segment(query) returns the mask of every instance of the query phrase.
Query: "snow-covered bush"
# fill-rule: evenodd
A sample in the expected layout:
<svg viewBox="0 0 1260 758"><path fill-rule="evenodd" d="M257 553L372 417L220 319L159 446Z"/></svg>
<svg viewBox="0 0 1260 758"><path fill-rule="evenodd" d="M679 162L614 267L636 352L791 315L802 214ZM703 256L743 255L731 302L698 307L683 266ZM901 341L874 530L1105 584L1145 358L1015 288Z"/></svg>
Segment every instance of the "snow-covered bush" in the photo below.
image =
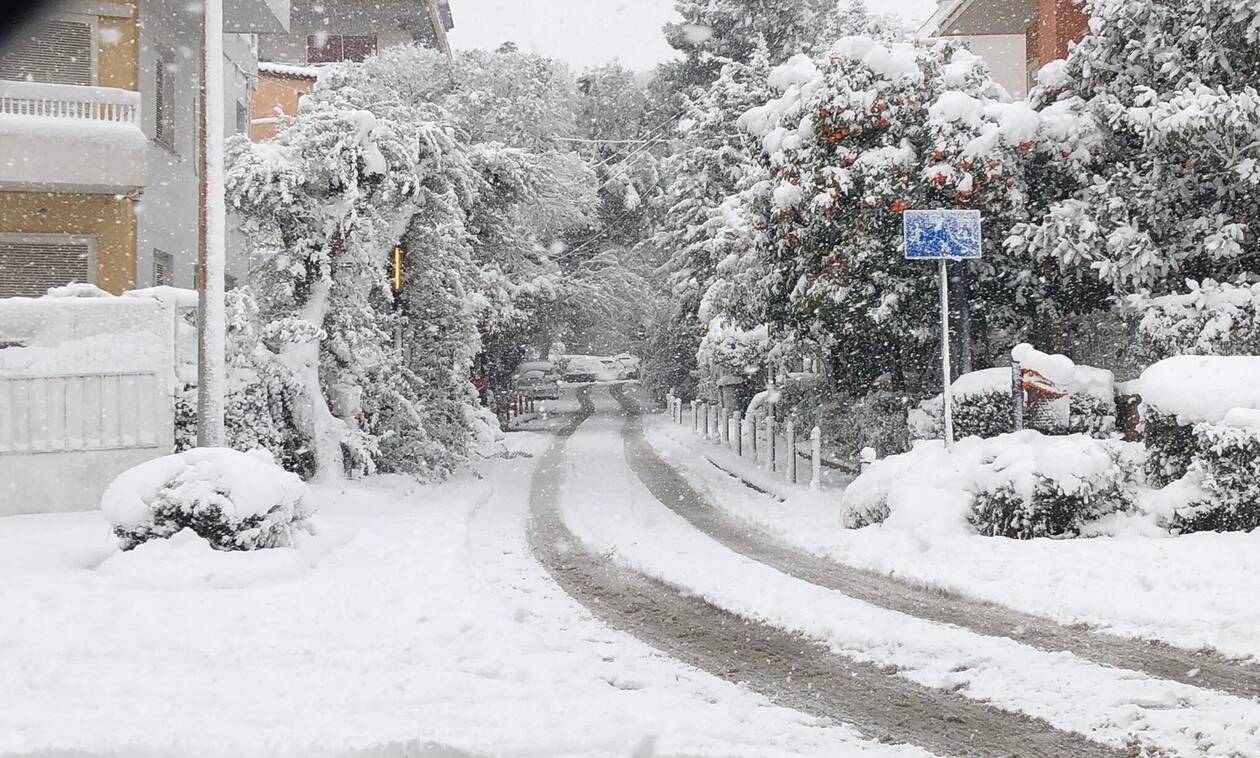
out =
<svg viewBox="0 0 1260 758"><path fill-rule="evenodd" d="M1170 484L1154 498L1165 508L1160 515L1165 526L1176 533L1204 531L1248 531L1260 527L1260 411L1237 409L1228 413L1222 424L1202 423L1194 425L1196 454L1184 477Z"/></svg>
<svg viewBox="0 0 1260 758"><path fill-rule="evenodd" d="M700 392L702 397L716 398L718 384L723 377L731 376L743 379L754 376L763 371L769 347L768 329L763 325L748 329L743 329L719 317L710 322L695 358L701 374Z"/></svg>
<svg viewBox="0 0 1260 758"><path fill-rule="evenodd" d="M972 436L994 437L1014 430L1014 406L1009 368L999 367L967 373L957 378L951 386L953 398L953 420L955 439ZM943 435L944 417L943 398L939 395L921 402L910 414L908 420L911 436L915 439L941 439Z"/></svg>
<svg viewBox="0 0 1260 758"><path fill-rule="evenodd" d="M1260 408L1260 388L1253 379L1260 374L1260 356L1176 356L1156 363L1145 370L1138 381L1142 398L1141 414L1144 440L1148 450L1147 475L1153 487L1162 487L1185 475L1194 461L1204 454L1202 442L1195 432L1196 423L1220 423L1233 408Z"/></svg>
<svg viewBox="0 0 1260 758"><path fill-rule="evenodd" d="M1260 355L1260 284L1228 283L1205 279L1201 282L1187 280L1188 293L1157 297L1137 296L1130 299L1130 305L1143 313L1138 325L1136 344L1138 352L1149 363L1177 355Z"/></svg>
<svg viewBox="0 0 1260 758"><path fill-rule="evenodd" d="M100 505L124 551L153 539L164 539L189 528L219 550L251 550L291 545L295 530L310 530L311 505L308 490L296 474L282 470L266 451L241 452L225 448L198 448L148 461L123 472L108 486Z"/></svg>
<svg viewBox="0 0 1260 758"><path fill-rule="evenodd" d="M1022 539L1081 535L1091 523L1105 515L1130 508L1135 498L1137 472L1125 443L1093 439L1084 435L1050 436L1028 430L987 439L976 437L964 438L948 451L937 441L919 441L910 452L880 459L846 489L841 502L843 524L853 529L880 522L901 528L934 531L972 530L982 534Z"/></svg>

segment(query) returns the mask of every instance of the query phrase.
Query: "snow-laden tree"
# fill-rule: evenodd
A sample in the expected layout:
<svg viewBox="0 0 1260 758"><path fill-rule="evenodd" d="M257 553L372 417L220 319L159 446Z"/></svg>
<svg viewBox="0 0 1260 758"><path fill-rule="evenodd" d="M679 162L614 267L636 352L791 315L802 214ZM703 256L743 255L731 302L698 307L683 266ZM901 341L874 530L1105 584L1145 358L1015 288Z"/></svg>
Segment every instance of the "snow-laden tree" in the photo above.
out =
<svg viewBox="0 0 1260 758"><path fill-rule="evenodd" d="M1078 177L1053 175L1047 211L1019 230L1011 244L1020 254L1070 267L1084 267L1121 292L1175 289L1185 277L1225 277L1257 269L1256 256L1260 249L1256 228L1260 215L1260 8L1253 0L1206 0L1190 4L1165 0L1087 0L1091 34L1072 49L1066 62L1052 63L1041 72L1034 100L1062 116L1063 132L1075 141L1046 145L1053 158L1084 148L1087 159Z"/></svg>
<svg viewBox="0 0 1260 758"><path fill-rule="evenodd" d="M741 124L762 139L763 154L774 175L769 195L769 236L762 250L763 270L778 272L777 290L767 294L768 318L780 334L825 348L837 383L852 388L864 387L887 371L904 383L910 374L933 377L932 360L938 335L936 267L903 258L902 215L905 210L924 208L982 209L986 222L983 262L951 266L956 291L978 312L959 311L960 361L966 367L971 334L983 337L989 327L1020 328L1045 283L1021 261L1012 260L1003 248L1004 231L1024 214L1023 157L1041 127L1037 114L1024 104L1014 103L989 78L986 66L974 55L947 42L928 47L851 37L839 41L818 63L801 55L774 70L769 81L782 95L742 116Z"/></svg>
<svg viewBox="0 0 1260 758"><path fill-rule="evenodd" d="M681 20L665 25L666 37L672 47L697 60L710 57L725 61L746 61L760 46L766 49L772 62L777 63L813 47L824 20L835 5L837 0L678 0L675 5Z"/></svg>
<svg viewBox="0 0 1260 758"><path fill-rule="evenodd" d="M696 368L696 355L709 318L701 312L701 302L714 281L723 246L731 240L721 232L730 214L737 212L728 199L760 175L757 142L734 125L741 113L765 100L770 93L767 82L770 66L765 48L756 49L748 63L726 63L716 81L689 103L679 124L674 153L666 160L662 170L670 179L661 203L665 210L651 244L666 260L658 273L666 289L670 311L655 318L644 373L657 388L690 392L692 370Z"/></svg>

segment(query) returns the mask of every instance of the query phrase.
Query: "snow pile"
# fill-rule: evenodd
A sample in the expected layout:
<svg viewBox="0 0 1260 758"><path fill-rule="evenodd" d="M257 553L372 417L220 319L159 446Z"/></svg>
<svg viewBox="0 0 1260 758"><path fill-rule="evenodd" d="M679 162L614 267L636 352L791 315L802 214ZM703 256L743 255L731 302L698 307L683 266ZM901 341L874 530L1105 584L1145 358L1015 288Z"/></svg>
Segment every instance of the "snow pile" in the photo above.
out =
<svg viewBox="0 0 1260 758"><path fill-rule="evenodd" d="M131 372L166 369L171 365L170 316L161 303L150 300L118 298L89 285L68 285L49 298L0 298L0 340L13 344L0 352L0 374L57 374Z"/></svg>
<svg viewBox="0 0 1260 758"><path fill-rule="evenodd" d="M1119 444L1096 440L1082 435L1048 436L1029 430L989 438L967 437L947 450L940 441L918 441L910 452L878 460L846 489L841 500L842 522L852 529L876 523L912 531L946 534L966 533L972 528L986 534L1024 538L1081 534L1092 520L1130 505L1131 496L1125 489L1126 467L1120 465L1123 451Z"/></svg>
<svg viewBox="0 0 1260 758"><path fill-rule="evenodd" d="M125 551L150 540L167 538L189 527L218 550L249 550L292 545L296 531L311 531L309 497L306 486L297 475L279 468L266 451L241 452L225 448L195 448L185 452L154 459L123 472L109 486L102 497L101 508Z"/></svg>
<svg viewBox="0 0 1260 758"><path fill-rule="evenodd" d="M888 47L869 37L851 36L837 41L830 50L830 54L839 57L846 57L861 62L878 76L893 80L904 79L914 82L921 81L923 76L914 45L906 43L896 43Z"/></svg>
<svg viewBox="0 0 1260 758"><path fill-rule="evenodd" d="M763 149L772 156L783 147L793 147L800 144L801 140L808 136L811 126L806 118L795 133L779 124L790 120L801 112L802 105L822 83L822 74L808 56L799 54L772 70L768 78L770 86L783 94L763 105L752 108L739 117L737 123L742 129L762 139Z"/></svg>
<svg viewBox="0 0 1260 758"><path fill-rule="evenodd" d="M1142 373L1139 382L1140 391L1144 404L1162 414L1174 416L1179 424L1187 425L1199 422L1219 422L1234 408L1260 409L1260 385L1255 380L1260 374L1260 356L1201 356L1183 355L1166 359L1151 366Z"/></svg>

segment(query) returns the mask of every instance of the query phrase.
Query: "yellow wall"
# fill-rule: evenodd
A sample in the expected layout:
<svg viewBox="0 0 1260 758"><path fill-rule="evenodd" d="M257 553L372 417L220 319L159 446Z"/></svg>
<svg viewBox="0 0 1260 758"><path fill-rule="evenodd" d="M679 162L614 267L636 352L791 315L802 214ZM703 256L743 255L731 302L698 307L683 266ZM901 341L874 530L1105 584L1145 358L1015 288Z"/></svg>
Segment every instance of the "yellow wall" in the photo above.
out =
<svg viewBox="0 0 1260 758"><path fill-rule="evenodd" d="M283 76L260 72L256 89L252 95L251 110L251 120L276 118L276 109L288 116L297 116L299 103L302 96L311 92L314 86L314 79ZM274 124L252 124L250 134L251 140L256 142L268 140L276 136L279 128Z"/></svg>
<svg viewBox="0 0 1260 758"><path fill-rule="evenodd" d="M138 19L139 13L138 0L127 0L134 9L132 18L98 17L100 42L98 49L97 82L99 86L120 88L135 91L139 90L139 64L140 52Z"/></svg>
<svg viewBox="0 0 1260 758"><path fill-rule="evenodd" d="M0 233L57 233L95 237L96 285L115 294L134 287L136 280L136 221L133 201L121 196L101 194L80 194L0 192Z"/></svg>

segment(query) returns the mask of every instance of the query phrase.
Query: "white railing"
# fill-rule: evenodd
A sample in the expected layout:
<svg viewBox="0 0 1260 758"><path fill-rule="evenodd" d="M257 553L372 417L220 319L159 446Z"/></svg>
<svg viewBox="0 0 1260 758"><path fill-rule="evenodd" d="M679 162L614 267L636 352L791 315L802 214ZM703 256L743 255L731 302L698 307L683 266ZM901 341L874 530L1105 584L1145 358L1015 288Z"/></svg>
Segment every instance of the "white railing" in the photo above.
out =
<svg viewBox="0 0 1260 758"><path fill-rule="evenodd" d="M89 374L0 376L0 467L7 465L3 454L110 450L158 447L164 438L163 427L171 425L170 410L165 400L165 380L159 372L104 372Z"/></svg>
<svg viewBox="0 0 1260 758"><path fill-rule="evenodd" d="M0 115L38 116L65 119L120 123L139 126L141 101L140 92L113 88L0 80Z"/></svg>

